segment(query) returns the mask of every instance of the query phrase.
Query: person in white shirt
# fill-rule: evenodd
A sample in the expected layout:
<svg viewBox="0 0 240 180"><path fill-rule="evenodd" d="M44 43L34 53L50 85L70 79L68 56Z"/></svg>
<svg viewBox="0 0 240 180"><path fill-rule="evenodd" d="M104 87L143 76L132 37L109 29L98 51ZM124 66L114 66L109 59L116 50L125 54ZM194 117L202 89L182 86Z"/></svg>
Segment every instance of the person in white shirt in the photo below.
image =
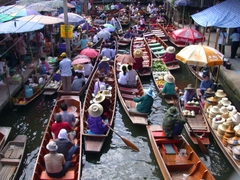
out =
<svg viewBox="0 0 240 180"><path fill-rule="evenodd" d="M87 62L83 64L84 68L84 73L85 77L88 77L91 73L92 69L93 71L93 67L90 61L89 63Z"/></svg>
<svg viewBox="0 0 240 180"><path fill-rule="evenodd" d="M122 85L127 85L127 69L125 65L121 65L120 69L121 71L118 75L118 83Z"/></svg>
<svg viewBox="0 0 240 180"><path fill-rule="evenodd" d="M95 33L95 35L93 37L93 43L97 43L99 39L98 38L97 33Z"/></svg>
<svg viewBox="0 0 240 180"><path fill-rule="evenodd" d="M240 35L237 30L237 28L235 28L233 33L230 37L231 41L232 39L231 50L231 57L229 58L233 58L231 59L235 58L238 48L240 40Z"/></svg>
<svg viewBox="0 0 240 180"><path fill-rule="evenodd" d="M136 71L132 69L132 65L128 65L127 80L127 85L132 86L136 86L137 82L136 73Z"/></svg>
<svg viewBox="0 0 240 180"><path fill-rule="evenodd" d="M219 48L219 52L222 52L220 53L225 54L225 46L226 42L227 34L224 29L220 29L219 37L218 42Z"/></svg>

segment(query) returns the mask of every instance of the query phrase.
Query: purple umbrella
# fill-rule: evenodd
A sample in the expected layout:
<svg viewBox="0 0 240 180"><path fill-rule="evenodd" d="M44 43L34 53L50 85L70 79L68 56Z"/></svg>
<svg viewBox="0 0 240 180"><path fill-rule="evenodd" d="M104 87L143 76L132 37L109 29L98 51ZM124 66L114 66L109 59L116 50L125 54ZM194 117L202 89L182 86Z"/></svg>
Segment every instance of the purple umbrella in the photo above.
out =
<svg viewBox="0 0 240 180"><path fill-rule="evenodd" d="M114 32L116 30L110 27L109 28L105 28L103 29L109 32Z"/></svg>
<svg viewBox="0 0 240 180"><path fill-rule="evenodd" d="M93 28L92 27L90 24L84 23L82 27L82 30L87 30L87 24L88 26L88 30Z"/></svg>

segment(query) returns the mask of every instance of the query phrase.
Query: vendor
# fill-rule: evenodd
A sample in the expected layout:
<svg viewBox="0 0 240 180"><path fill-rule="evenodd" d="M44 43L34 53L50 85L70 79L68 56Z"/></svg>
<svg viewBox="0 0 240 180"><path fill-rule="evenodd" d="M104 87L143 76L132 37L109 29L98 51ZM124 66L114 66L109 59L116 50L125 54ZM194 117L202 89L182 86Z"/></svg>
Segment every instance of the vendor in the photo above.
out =
<svg viewBox="0 0 240 180"><path fill-rule="evenodd" d="M195 97L196 99L196 95L195 88L191 85L193 84L188 84L186 88L185 89L184 96L183 94L182 100L185 104L186 103L189 101L192 101Z"/></svg>
<svg viewBox="0 0 240 180"><path fill-rule="evenodd" d="M176 89L175 80L174 76L173 76L170 74L166 74L164 77L165 83L162 90L161 89L162 94L167 95L171 95L176 94Z"/></svg>
<svg viewBox="0 0 240 180"><path fill-rule="evenodd" d="M214 90L214 84L212 80L210 79L208 74L204 74L203 76L204 80L201 82L200 87L200 91L202 95L204 95L204 91L209 88L212 88L210 89Z"/></svg>
<svg viewBox="0 0 240 180"><path fill-rule="evenodd" d="M40 59L41 63L40 63L38 68L40 75L48 75L49 73L49 64L46 60L45 57L41 57Z"/></svg>
<svg viewBox="0 0 240 180"><path fill-rule="evenodd" d="M169 48L168 46L166 50L167 52L165 54L160 57L161 58L162 58L165 63L174 61L176 56L175 53L175 48L173 46L169 46Z"/></svg>

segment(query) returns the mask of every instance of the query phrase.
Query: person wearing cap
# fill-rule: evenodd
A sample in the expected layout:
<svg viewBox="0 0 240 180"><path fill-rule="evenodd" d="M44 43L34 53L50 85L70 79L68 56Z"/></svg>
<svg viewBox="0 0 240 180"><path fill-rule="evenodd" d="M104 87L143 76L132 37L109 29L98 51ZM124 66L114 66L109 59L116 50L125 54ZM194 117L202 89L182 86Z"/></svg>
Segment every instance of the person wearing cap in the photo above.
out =
<svg viewBox="0 0 240 180"><path fill-rule="evenodd" d="M122 64L120 67L120 71L121 71L118 75L118 83L122 85L127 85L127 79L128 75L127 68L125 64Z"/></svg>
<svg viewBox="0 0 240 180"><path fill-rule="evenodd" d="M210 78L208 74L204 74L203 76L204 80L202 80L202 82L200 84L200 91L203 96L205 91L205 90L209 88L211 88L211 90L214 90L214 84L212 80Z"/></svg>
<svg viewBox="0 0 240 180"><path fill-rule="evenodd" d="M68 131L73 131L73 128L68 124L70 123L62 121L62 117L60 113L58 113L54 114L54 116L55 123L53 123L51 127L53 139L56 139L57 138L59 133L61 129L66 129Z"/></svg>
<svg viewBox="0 0 240 180"><path fill-rule="evenodd" d="M132 68L132 65L128 65L127 67L128 71L127 76L127 85L132 86L136 86L137 85L137 81L136 70L135 72Z"/></svg>
<svg viewBox="0 0 240 180"><path fill-rule="evenodd" d="M41 75L45 75L49 74L49 64L46 60L45 57L41 57L40 59L41 63L40 63L38 68L40 76Z"/></svg>
<svg viewBox="0 0 240 180"><path fill-rule="evenodd" d="M65 129L61 129L58 135L58 138L54 140L54 141L58 147L57 153L58 152L63 154L66 161L70 161L72 157L72 156L76 151L78 148L77 144L75 144L71 141L69 140L67 132Z"/></svg>
<svg viewBox="0 0 240 180"><path fill-rule="evenodd" d="M49 154L46 154L44 157L44 159L46 171L48 175L49 176L53 178L59 178L63 177L69 168L71 164L71 162L70 161L66 161L63 154L61 153L57 153L58 147L56 143L52 141L50 141L47 145L46 147L49 152Z"/></svg>
<svg viewBox="0 0 240 180"><path fill-rule="evenodd" d="M160 91L164 94L167 95L171 95L176 94L176 89L175 80L174 76L170 74L166 74L164 77L165 83L162 90Z"/></svg>
<svg viewBox="0 0 240 180"><path fill-rule="evenodd" d="M170 138L174 138L173 137L181 134L183 127L183 126L186 122L186 120L180 119L179 116L179 112L177 108L178 107L172 106L167 111L164 116L162 125L163 129L163 133L164 132L166 137Z"/></svg>
<svg viewBox="0 0 240 180"><path fill-rule="evenodd" d="M142 113L146 113L150 114L151 113L151 109L154 101L155 93L154 93L152 88L150 86L150 88L146 90L144 95L140 97L135 97L134 96L133 101L137 102L136 109L138 112Z"/></svg>
<svg viewBox="0 0 240 180"><path fill-rule="evenodd" d="M103 134L108 130L108 126L106 125L104 120L103 120L101 116L103 112L103 108L101 104L98 104L94 103L88 108L88 112L89 114L87 120L88 127L89 129L88 134Z"/></svg>
<svg viewBox="0 0 240 180"><path fill-rule="evenodd" d="M82 72L78 73L80 72L77 72L77 77L75 77L71 85L71 90L74 91L79 91L85 84L85 78Z"/></svg>
<svg viewBox="0 0 240 180"><path fill-rule="evenodd" d="M61 61L60 60L59 67L61 75L61 79L62 83L63 91L69 91L67 92L71 91L71 80L72 76L71 61L68 57L67 59L67 54L64 52L60 55L63 59Z"/></svg>
<svg viewBox="0 0 240 180"><path fill-rule="evenodd" d="M195 98L196 98L196 94L195 89L192 85L193 84L188 84L186 88L185 89L184 95L183 95L182 99L184 103L188 103L186 102L191 101Z"/></svg>
<svg viewBox="0 0 240 180"><path fill-rule="evenodd" d="M168 48L167 46L166 53L160 57L161 59L162 57L163 61L167 63L167 62L171 62L175 60L176 55L175 54L175 48L173 46L169 46Z"/></svg>
<svg viewBox="0 0 240 180"><path fill-rule="evenodd" d="M111 96L111 95L105 92L108 90L100 90L96 96L94 97L93 102L99 104L101 104L103 108L103 112L101 116L104 120L108 118L110 108L111 102L109 98L107 98Z"/></svg>
<svg viewBox="0 0 240 180"><path fill-rule="evenodd" d="M142 50L138 49L137 48L134 52L134 58L136 62L136 63L133 64L133 69L137 70L138 71L142 69L143 67L143 61L144 61L142 57L143 53Z"/></svg>
<svg viewBox="0 0 240 180"><path fill-rule="evenodd" d="M103 56L103 57L99 64L98 65L98 70L100 74L102 74L107 75L109 72L110 68L109 61L110 59L105 56Z"/></svg>
<svg viewBox="0 0 240 180"><path fill-rule="evenodd" d="M98 95L97 94L99 91L101 86L105 86L106 89L106 85L104 81L102 80L104 80L104 76L100 75L97 81L95 82L94 87L94 95Z"/></svg>

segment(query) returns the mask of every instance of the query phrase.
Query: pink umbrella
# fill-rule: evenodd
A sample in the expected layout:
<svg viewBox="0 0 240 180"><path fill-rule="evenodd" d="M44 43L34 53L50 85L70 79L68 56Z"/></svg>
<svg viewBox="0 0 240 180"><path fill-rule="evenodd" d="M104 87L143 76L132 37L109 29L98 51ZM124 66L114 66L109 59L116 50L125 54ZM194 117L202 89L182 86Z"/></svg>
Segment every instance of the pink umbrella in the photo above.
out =
<svg viewBox="0 0 240 180"><path fill-rule="evenodd" d="M82 64L87 62L91 62L90 58L88 56L84 55L77 55L77 56L73 58L72 66L73 65Z"/></svg>
<svg viewBox="0 0 240 180"><path fill-rule="evenodd" d="M188 28L181 28L183 29L178 29L172 32L171 35L173 38L173 39L184 42L191 43L197 43L205 41L205 37L201 33L194 29Z"/></svg>
<svg viewBox="0 0 240 180"><path fill-rule="evenodd" d="M87 47L88 48L83 49L80 53L81 55L85 55L89 57L90 58L95 58L98 54L98 53L95 49Z"/></svg>

